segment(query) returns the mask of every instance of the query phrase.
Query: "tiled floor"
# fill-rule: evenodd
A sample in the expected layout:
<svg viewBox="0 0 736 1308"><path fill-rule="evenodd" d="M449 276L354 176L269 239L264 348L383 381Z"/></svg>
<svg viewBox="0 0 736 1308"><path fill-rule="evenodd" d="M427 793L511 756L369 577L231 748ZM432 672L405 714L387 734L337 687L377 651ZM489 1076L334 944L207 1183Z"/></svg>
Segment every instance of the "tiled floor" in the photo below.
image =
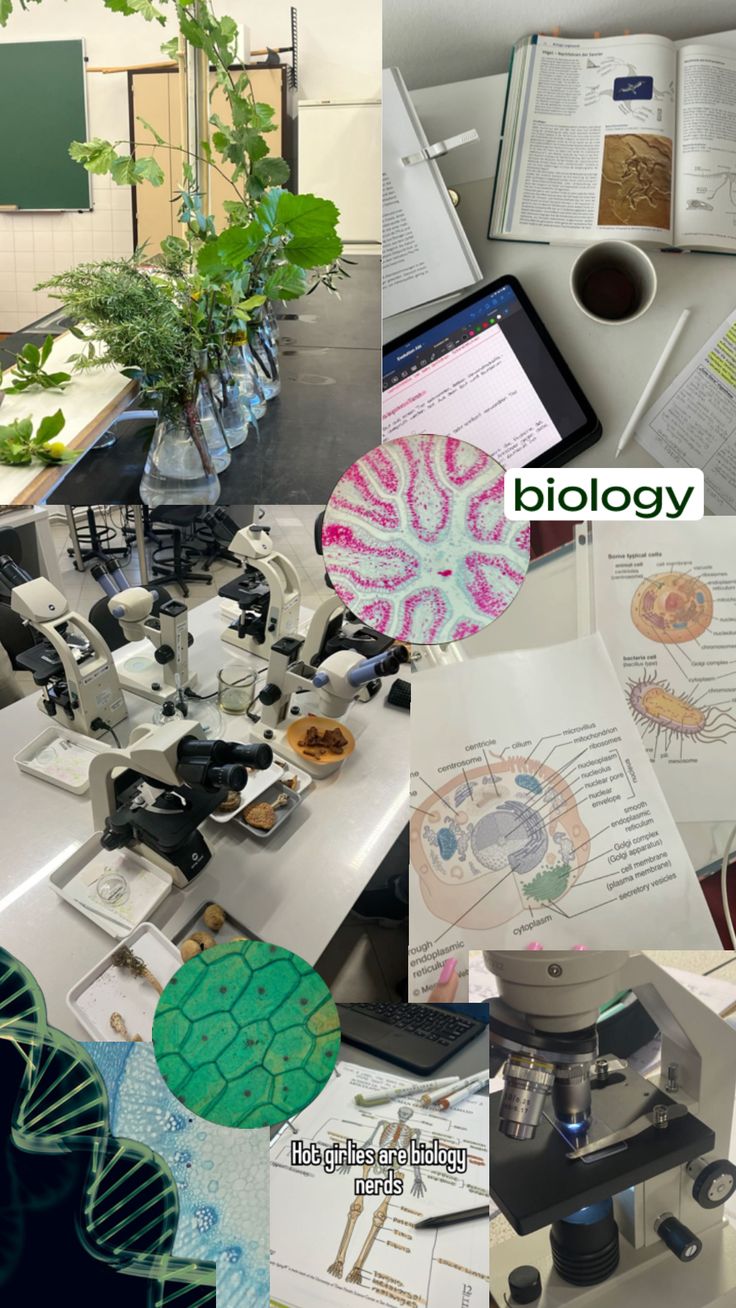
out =
<svg viewBox="0 0 736 1308"><path fill-rule="evenodd" d="M407 937L405 925L390 929L365 924L353 917L348 917L316 965L339 1001L390 1002L404 998L407 969ZM272 539L277 550L289 558L300 575L303 605L314 609L325 596L323 560L315 552L313 534L315 519L323 505L276 505L266 507L262 519L260 507L256 509L257 520L271 526ZM60 512L52 518L52 530L57 549L64 590L71 607L86 615L103 593L87 567L84 572L77 571L69 554L70 539L65 515ZM212 566L213 584L190 583L190 595L186 602L191 609L216 595L218 586L238 575L236 566L217 561ZM123 510L108 508L97 510L98 525L106 524L114 530L107 544L112 546L124 543L119 531ZM134 549L130 559L121 565L129 584L134 585L141 580L137 557ZM232 505L229 510L235 521L244 525L254 520L252 510ZM80 529L86 525L86 513L78 511ZM26 693L36 692L28 673Z"/></svg>

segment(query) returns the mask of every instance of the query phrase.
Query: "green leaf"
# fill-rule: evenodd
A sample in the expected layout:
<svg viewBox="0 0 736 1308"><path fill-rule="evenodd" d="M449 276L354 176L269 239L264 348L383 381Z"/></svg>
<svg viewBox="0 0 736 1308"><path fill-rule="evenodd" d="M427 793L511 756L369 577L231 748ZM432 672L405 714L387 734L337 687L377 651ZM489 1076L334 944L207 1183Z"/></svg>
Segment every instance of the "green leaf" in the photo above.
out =
<svg viewBox="0 0 736 1308"><path fill-rule="evenodd" d="M277 156L269 156L262 159L255 165L253 172L265 186L279 186L287 182L291 171L287 161Z"/></svg>
<svg viewBox="0 0 736 1308"><path fill-rule="evenodd" d="M172 60L177 60L179 51L179 38L177 36L162 44L160 48L162 53Z"/></svg>
<svg viewBox="0 0 736 1308"><path fill-rule="evenodd" d="M0 426L0 441L26 441L31 437L33 429L32 419L27 418L23 419L16 419L10 424L4 426Z"/></svg>
<svg viewBox="0 0 736 1308"><path fill-rule="evenodd" d="M13 5L11 0L0 0L0 26L5 26L12 12Z"/></svg>
<svg viewBox="0 0 736 1308"><path fill-rule="evenodd" d="M34 369L38 368L41 361L41 354L39 348L34 344L30 342L23 347L17 363L21 364L21 358L31 364Z"/></svg>
<svg viewBox="0 0 736 1308"><path fill-rule="evenodd" d="M157 187L162 185L165 179L165 176L162 168L154 158L149 156L137 159L135 163L135 176L137 181L147 181Z"/></svg>
<svg viewBox="0 0 736 1308"><path fill-rule="evenodd" d="M307 280L306 272L300 267L290 264L280 264L269 272L265 282L265 294L264 298L288 300L299 298L306 292Z"/></svg>
<svg viewBox="0 0 736 1308"><path fill-rule="evenodd" d="M44 417L39 425L38 430L33 440L34 445L41 445L46 444L55 438L64 427L66 421L64 415L60 409L55 414Z"/></svg>
<svg viewBox="0 0 736 1308"><path fill-rule="evenodd" d="M96 137L88 142L72 142L69 148L69 154L72 159L82 164L90 173L103 175L110 172L116 157L115 147L109 142Z"/></svg>
<svg viewBox="0 0 736 1308"><path fill-rule="evenodd" d="M164 139L148 121L142 117L138 116L137 121L143 126L145 130L149 132L154 139L157 145L164 146L166 143Z"/></svg>
<svg viewBox="0 0 736 1308"><path fill-rule="evenodd" d="M128 16L132 15L135 12L128 0L104 0L105 5L110 11Z"/></svg>
<svg viewBox="0 0 736 1308"><path fill-rule="evenodd" d="M115 157L110 169L113 180L117 185L135 185L137 180L136 161L130 156L125 156L121 155Z"/></svg>
<svg viewBox="0 0 736 1308"><path fill-rule="evenodd" d="M261 233L256 223L252 223L247 227L229 227L215 239L206 243L197 256L197 266L200 273L206 275L222 268L229 269L236 269L251 257L261 243Z"/></svg>
<svg viewBox="0 0 736 1308"><path fill-rule="evenodd" d="M45 364L49 357L53 346L53 338L51 334L48 334L44 341L43 345L41 349L40 360L41 364Z"/></svg>
<svg viewBox="0 0 736 1308"><path fill-rule="evenodd" d="M150 0L126 0L129 12L138 13L147 21L156 21L165 26L166 18L162 11L156 8Z"/></svg>
<svg viewBox="0 0 736 1308"><path fill-rule="evenodd" d="M65 372L61 371L56 373L45 374L48 384L54 387L58 387L62 386L71 380L71 375Z"/></svg>
<svg viewBox="0 0 736 1308"><path fill-rule="evenodd" d="M179 13L179 24L181 32L189 43L196 48L203 49L206 44L206 37L198 23L183 13L180 8Z"/></svg>

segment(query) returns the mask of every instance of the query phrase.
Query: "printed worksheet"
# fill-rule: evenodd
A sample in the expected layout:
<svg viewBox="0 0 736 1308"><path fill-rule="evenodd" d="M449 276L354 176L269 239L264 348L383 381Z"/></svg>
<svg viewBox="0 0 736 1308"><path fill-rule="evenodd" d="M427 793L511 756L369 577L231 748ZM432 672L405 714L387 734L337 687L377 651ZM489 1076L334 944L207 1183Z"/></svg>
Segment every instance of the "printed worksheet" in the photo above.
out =
<svg viewBox="0 0 736 1308"><path fill-rule="evenodd" d="M488 1095L477 1093L445 1112L422 1105L418 1096L364 1108L355 1103L356 1092L368 1096L410 1084L412 1079L340 1062L328 1086L277 1138L272 1147L270 1179L271 1213L271 1297L276 1308L337 1308L354 1303L433 1308L488 1308L488 1220L470 1221L444 1227L416 1230L415 1223L428 1216L488 1204ZM456 1172L441 1164L391 1166L404 1191L395 1195L376 1193L356 1196L356 1178L378 1181L387 1174L392 1149L409 1148L412 1141L429 1146L435 1141L447 1153L465 1158L465 1170ZM329 1174L321 1164L291 1162L292 1142L317 1145L322 1151L354 1141L358 1147L387 1148L386 1165L344 1167Z"/></svg>
<svg viewBox="0 0 736 1308"><path fill-rule="evenodd" d="M578 544L578 556L582 568L589 561L591 583L590 623L603 637L629 706L676 822L723 821L734 818L736 771L736 525L731 518L713 517L680 524L592 523L592 545Z"/></svg>
<svg viewBox="0 0 736 1308"><path fill-rule="evenodd" d="M428 997L446 957L481 948L522 948L533 941L556 949L584 945L594 948L719 947L719 940L687 853L642 742L601 636L596 635L550 647L499 654L424 671L413 678L411 736L410 1002Z"/></svg>
<svg viewBox="0 0 736 1308"><path fill-rule="evenodd" d="M713 514L731 515L736 513L736 310L725 320L686 367L641 418L635 432L636 440L664 467L699 467L704 471L706 509Z"/></svg>

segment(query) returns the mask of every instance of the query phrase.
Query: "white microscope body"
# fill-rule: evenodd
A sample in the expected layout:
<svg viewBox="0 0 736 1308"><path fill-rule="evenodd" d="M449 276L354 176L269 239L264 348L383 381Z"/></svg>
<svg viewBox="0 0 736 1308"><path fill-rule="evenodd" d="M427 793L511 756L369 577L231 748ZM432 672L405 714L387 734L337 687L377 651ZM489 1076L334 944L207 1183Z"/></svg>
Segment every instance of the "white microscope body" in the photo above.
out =
<svg viewBox="0 0 736 1308"><path fill-rule="evenodd" d="M555 1078L555 1090L546 1089L546 1104L557 1104L554 1115L559 1124L558 1075L563 1104L580 1109L580 1080L576 1087L570 1056L544 1053L544 1048L559 1050L598 1020L600 1009L624 990L631 990L662 1032L661 1071L646 1081L674 1100L674 1114L693 1114L715 1134L713 1150L618 1190L615 1181L607 1182L619 1231L620 1262L609 1278L587 1286L568 1282L553 1264L549 1225L495 1244L491 1248L491 1301L514 1308L507 1278L516 1269L534 1267L541 1273L542 1293L534 1301L538 1308L679 1308L728 1308L736 1304L736 1233L724 1216L722 1204L735 1192L736 1169L728 1162L736 1096L736 1032L648 956L617 951L547 951L486 951L484 960L498 982L499 1000L491 1000L491 1041L509 1054L503 1073L506 1088L499 1112L499 1125L514 1143L497 1150L496 1194L501 1197L501 1160L512 1150L522 1166L525 1144L537 1131L532 1118L551 1120L551 1109L538 1106L544 1066ZM590 1195L596 1187L596 1166L606 1167L604 1146L615 1141L604 1133L586 1137L595 1142L565 1153L565 1135L558 1126L563 1165L578 1169ZM641 1108L618 1135L627 1139L661 1139ZM588 1050L585 1084L590 1105L596 1055ZM494 1194L494 1142L500 1135L491 1131L491 1189ZM626 1145L618 1138L616 1148L624 1161ZM680 1227L677 1251L670 1230Z"/></svg>
<svg viewBox="0 0 736 1308"><path fill-rule="evenodd" d="M167 701L179 690L183 690L192 683L189 671L188 651L192 641L188 631L188 612L185 603L172 599L161 605L157 617L151 616L157 594L142 587L131 587L110 597L108 604L109 611L119 622L128 642L148 641L153 647L153 659L144 651L132 652L121 660L117 671L124 689L157 703Z"/></svg>
<svg viewBox="0 0 736 1308"><path fill-rule="evenodd" d="M263 581L252 588L248 599L241 580L227 585L219 592L240 603L240 614L221 634L221 639L242 651L267 658L273 644L285 636L295 635L298 630L301 596L298 574L288 558L274 549L268 532L256 524L252 524L236 533L229 548L249 566L261 574Z"/></svg>
<svg viewBox="0 0 736 1308"><path fill-rule="evenodd" d="M380 654L368 659L352 650L340 650L328 656L318 669L298 658L303 642L302 637L286 637L271 647L266 683L258 696L262 706L260 721L251 728L252 737L270 742L277 754L287 757L314 776L325 777L342 765L340 760L332 764L314 763L307 757L291 749L287 739L288 726L297 719L308 725L307 713L330 718L342 718L355 700L364 696L370 698L369 684L379 678L394 675L409 655L403 646L395 646ZM309 694L302 715L297 701L292 704L292 695Z"/></svg>
<svg viewBox="0 0 736 1308"><path fill-rule="evenodd" d="M105 735L108 728L114 728L128 717L120 683L110 651L100 634L82 615L70 610L63 594L44 578L35 578L14 586L11 596L11 608L27 623L34 627L51 648L44 653L43 646L35 646L18 660L33 672L35 681L44 688L38 704L39 709L74 731L95 738Z"/></svg>

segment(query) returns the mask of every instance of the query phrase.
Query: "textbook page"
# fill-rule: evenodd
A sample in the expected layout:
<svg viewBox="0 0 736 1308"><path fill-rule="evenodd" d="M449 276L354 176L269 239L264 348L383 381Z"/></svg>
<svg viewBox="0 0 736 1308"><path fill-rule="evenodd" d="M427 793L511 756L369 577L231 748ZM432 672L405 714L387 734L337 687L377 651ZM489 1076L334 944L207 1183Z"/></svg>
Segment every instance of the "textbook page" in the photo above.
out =
<svg viewBox="0 0 736 1308"><path fill-rule="evenodd" d="M492 235L517 239L579 242L615 238L671 244L673 235L673 160L676 114L676 50L668 39L648 34L636 37L577 40L538 36L526 50L526 75L515 106L516 122L505 124L510 173L505 180L505 212L494 216Z"/></svg>
<svg viewBox="0 0 736 1308"><path fill-rule="evenodd" d="M422 671L413 678L411 728L410 1002L427 997L446 958L467 949L520 948L533 941L556 949L584 945L594 948L719 947L719 940L688 855L661 790L600 634L549 647L498 654Z"/></svg>
<svg viewBox="0 0 736 1308"><path fill-rule="evenodd" d="M383 243L382 269L384 318L458 291L481 279L482 274L436 164L430 161L407 165L401 160L428 146L427 140L398 69L386 69L383 73Z"/></svg>
<svg viewBox="0 0 736 1308"><path fill-rule="evenodd" d="M415 1078L402 1077L340 1061L327 1088L273 1141L270 1173L271 1217L271 1302L284 1308L340 1308L351 1305L423 1305L427 1308L487 1308L489 1263L488 1221L480 1220L416 1231L414 1224L426 1216L488 1204L488 1095L476 1093L446 1112L422 1105L418 1095L363 1108L355 1103L356 1092L368 1096L417 1083ZM467 1170L454 1173L441 1164L395 1164L394 1173L402 1173L403 1193L388 1197L381 1193L361 1195L361 1210L351 1223L351 1206L356 1202L355 1181L364 1175L364 1164L328 1174L319 1163L290 1161L293 1140L326 1148L353 1140L358 1147L378 1147L382 1135L399 1147L408 1147L408 1136L428 1145L435 1139L448 1149L465 1151ZM385 1218L368 1250L374 1215L384 1204ZM368 1170L374 1180L384 1175L391 1159ZM486 1045L479 1073L488 1072ZM406 1120L402 1130L399 1109Z"/></svg>
<svg viewBox="0 0 736 1308"><path fill-rule="evenodd" d="M689 523L592 523L593 624L603 637L629 708L676 822L713 822L736 817L736 524L730 518L710 517Z"/></svg>
<svg viewBox="0 0 736 1308"><path fill-rule="evenodd" d="M675 244L736 252L736 52L720 46L687 45L680 48L678 59L678 97L675 232Z"/></svg>
<svg viewBox="0 0 736 1308"><path fill-rule="evenodd" d="M635 432L636 440L664 467L699 467L704 471L706 511L715 514L728 515L736 513L736 308L716 330L698 353L641 418Z"/></svg>

